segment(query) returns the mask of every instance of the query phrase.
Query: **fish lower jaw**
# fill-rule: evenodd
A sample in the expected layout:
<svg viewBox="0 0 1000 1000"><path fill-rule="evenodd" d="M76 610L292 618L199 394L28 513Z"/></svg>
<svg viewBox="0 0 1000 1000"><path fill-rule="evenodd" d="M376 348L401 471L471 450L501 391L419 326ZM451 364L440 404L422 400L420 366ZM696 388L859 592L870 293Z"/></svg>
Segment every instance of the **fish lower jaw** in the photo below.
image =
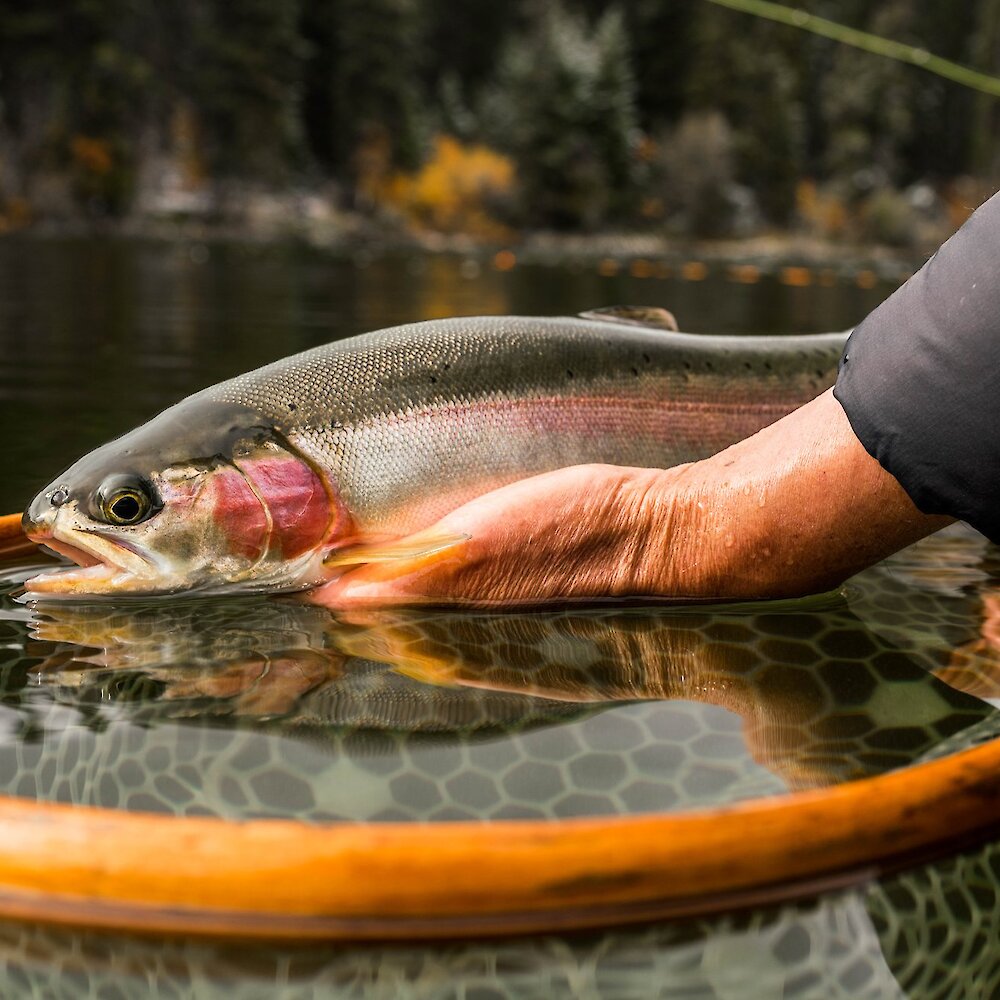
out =
<svg viewBox="0 0 1000 1000"><path fill-rule="evenodd" d="M60 524L58 518L51 531L29 534L33 541L60 557L72 561L76 565L65 565L43 572L25 581L25 599L86 599L94 597L149 593L170 587L160 566L128 545L103 536L101 532L77 530L71 525Z"/></svg>
<svg viewBox="0 0 1000 1000"><path fill-rule="evenodd" d="M42 573L25 581L24 585L26 597L30 599L36 596L48 598L77 598L124 593L142 589L134 575L117 566L101 563L84 567L80 566L63 567Z"/></svg>
<svg viewBox="0 0 1000 1000"><path fill-rule="evenodd" d="M266 571L259 569L239 574L220 573L217 581L194 574L191 578L168 567L151 565L147 574L104 561L89 565L62 566L44 572L25 581L23 600L88 600L109 597L138 597L195 593L204 596L216 596L240 594L277 594L302 592L328 581L330 575L322 566L322 552L314 552L286 564L279 564Z"/></svg>

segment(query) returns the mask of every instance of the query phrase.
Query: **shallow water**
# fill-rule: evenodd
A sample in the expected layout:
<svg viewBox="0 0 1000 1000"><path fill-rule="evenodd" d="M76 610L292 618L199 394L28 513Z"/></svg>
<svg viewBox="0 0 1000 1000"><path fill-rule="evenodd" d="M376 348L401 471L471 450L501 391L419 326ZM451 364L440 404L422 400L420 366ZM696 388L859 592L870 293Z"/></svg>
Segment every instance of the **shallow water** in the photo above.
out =
<svg viewBox="0 0 1000 1000"><path fill-rule="evenodd" d="M998 653L982 636L984 608L1000 584L999 553L971 532L954 528L857 577L841 592L802 602L699 610L619 609L524 615L391 614L344 620L294 601L258 599L34 606L0 602L0 793L168 813L419 821L591 815L682 809L851 781L951 752L1000 733ZM13 511L72 458L199 386L324 340L394 323L462 312L560 313L620 301L668 305L689 329L799 332L849 326L891 289L782 287L599 277L590 270L536 267L495 274L485 261L377 259L360 267L303 249L31 242L0 244L0 411L9 429L0 498ZM992 996L1000 986L996 949L1000 863L989 845L972 854L801 906L603 935L443 947L246 952L200 945L140 942L12 927L0 932L0 995L115 996L159 995L420 996ZM0 589L15 591L27 568L7 567Z"/></svg>

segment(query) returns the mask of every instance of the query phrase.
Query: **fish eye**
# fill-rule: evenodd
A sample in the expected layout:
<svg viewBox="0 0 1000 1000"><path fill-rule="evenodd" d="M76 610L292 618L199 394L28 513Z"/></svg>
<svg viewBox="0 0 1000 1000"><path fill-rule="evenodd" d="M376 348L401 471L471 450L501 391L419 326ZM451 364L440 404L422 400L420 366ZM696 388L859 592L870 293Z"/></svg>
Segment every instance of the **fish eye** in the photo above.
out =
<svg viewBox="0 0 1000 1000"><path fill-rule="evenodd" d="M91 511L96 517L110 524L120 526L134 525L144 520L159 509L151 485L130 476L113 476L104 481L95 493Z"/></svg>

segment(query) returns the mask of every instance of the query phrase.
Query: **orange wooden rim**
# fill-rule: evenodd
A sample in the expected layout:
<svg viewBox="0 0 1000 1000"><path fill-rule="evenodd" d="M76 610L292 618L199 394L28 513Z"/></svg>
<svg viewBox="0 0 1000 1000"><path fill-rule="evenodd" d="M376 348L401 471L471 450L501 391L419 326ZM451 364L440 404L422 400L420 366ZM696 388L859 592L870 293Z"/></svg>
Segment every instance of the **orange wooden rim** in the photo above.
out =
<svg viewBox="0 0 1000 1000"><path fill-rule="evenodd" d="M308 824L291 820L230 821L205 818L181 818L0 798L0 916L134 931L258 938L363 940L409 937L453 937L591 927L795 897L949 851L1000 828L1000 740L934 762L826 790L682 814L557 821L417 824Z"/></svg>
<svg viewBox="0 0 1000 1000"><path fill-rule="evenodd" d="M24 537L21 526L22 516L19 512L0 516L0 540L2 540L17 536Z"/></svg>
<svg viewBox="0 0 1000 1000"><path fill-rule="evenodd" d="M22 529L20 513L0 516L0 558L7 559L39 553L38 547L25 536Z"/></svg>

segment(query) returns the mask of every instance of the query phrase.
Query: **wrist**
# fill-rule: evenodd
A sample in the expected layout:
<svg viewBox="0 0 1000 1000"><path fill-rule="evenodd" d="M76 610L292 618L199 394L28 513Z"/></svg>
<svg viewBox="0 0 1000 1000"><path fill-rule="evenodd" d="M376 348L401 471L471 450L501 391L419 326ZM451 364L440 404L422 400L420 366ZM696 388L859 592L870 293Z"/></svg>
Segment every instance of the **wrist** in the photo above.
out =
<svg viewBox="0 0 1000 1000"><path fill-rule="evenodd" d="M789 591L788 539L782 539L781 528L768 501L768 490L775 484L738 470L724 453L708 459L665 470L642 470L645 475L635 477L633 487L642 499L634 505L633 535L640 540L641 552L634 562L634 592L643 595L696 600L742 600L783 596Z"/></svg>
<svg viewBox="0 0 1000 1000"><path fill-rule="evenodd" d="M797 596L831 589L856 572L948 523L950 519L920 514L898 484L862 447L832 394L828 392L757 434L707 459L656 474L646 481L638 530L645 544L639 593L695 599L758 599Z"/></svg>
<svg viewBox="0 0 1000 1000"><path fill-rule="evenodd" d="M719 596L726 570L714 544L710 514L717 514L720 497L707 488L705 462L699 462L663 470L645 469L630 470L625 508L629 515L621 542L623 553L619 563L628 570L628 592L639 596L700 599Z"/></svg>

